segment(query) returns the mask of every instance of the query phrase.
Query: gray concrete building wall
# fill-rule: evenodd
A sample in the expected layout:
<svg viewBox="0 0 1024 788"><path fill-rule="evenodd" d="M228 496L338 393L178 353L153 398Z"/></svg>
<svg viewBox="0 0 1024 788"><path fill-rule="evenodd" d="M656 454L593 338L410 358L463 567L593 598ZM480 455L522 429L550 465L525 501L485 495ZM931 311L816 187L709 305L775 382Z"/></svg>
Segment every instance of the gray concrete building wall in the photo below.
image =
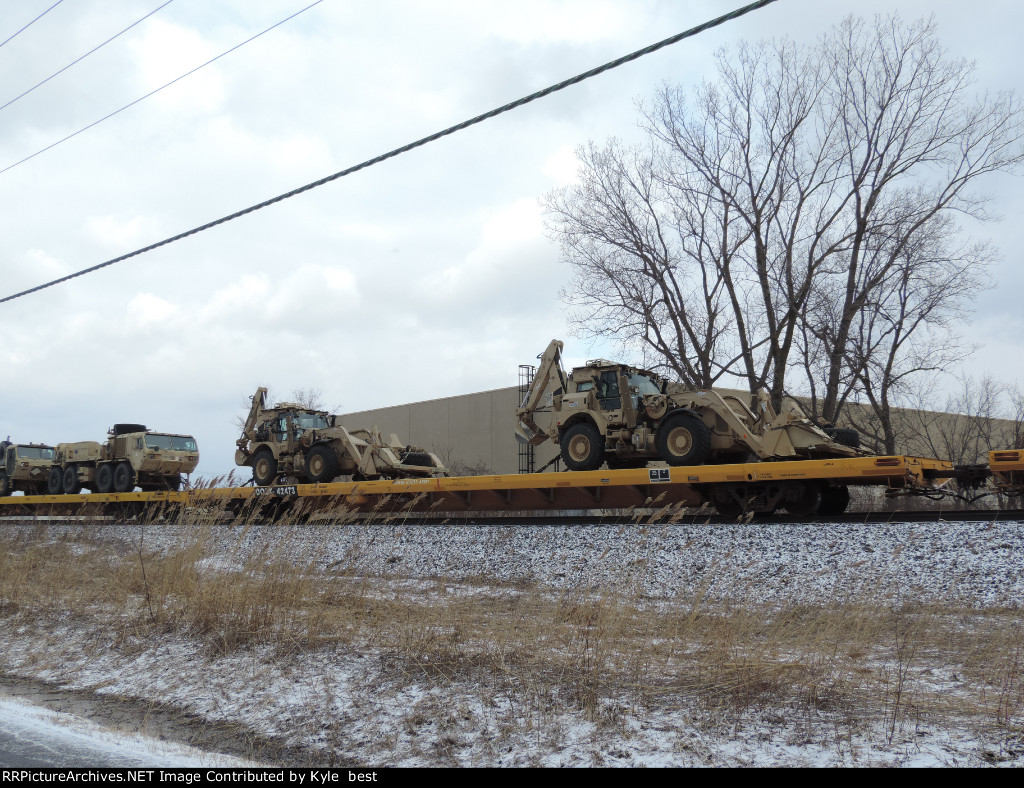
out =
<svg viewBox="0 0 1024 788"><path fill-rule="evenodd" d="M395 433L401 441L433 450L450 469L475 473L516 473L519 469L519 445L514 436L514 412L519 403L518 387L512 387L341 415L341 422L346 428L375 427L386 433ZM555 456L557 447L549 443L535 449L536 468Z"/></svg>

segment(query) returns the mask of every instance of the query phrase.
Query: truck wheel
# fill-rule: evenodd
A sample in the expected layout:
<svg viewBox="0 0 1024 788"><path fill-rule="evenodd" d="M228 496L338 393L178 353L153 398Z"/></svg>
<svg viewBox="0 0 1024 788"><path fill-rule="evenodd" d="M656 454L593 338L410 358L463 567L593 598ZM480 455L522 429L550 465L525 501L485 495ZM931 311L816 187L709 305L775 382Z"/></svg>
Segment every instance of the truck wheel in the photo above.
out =
<svg viewBox="0 0 1024 788"><path fill-rule="evenodd" d="M340 468L334 450L325 445L315 445L306 455L305 464L308 478L315 483L328 483L340 474Z"/></svg>
<svg viewBox="0 0 1024 788"><path fill-rule="evenodd" d="M267 486L273 483L277 475L277 462L274 458L272 452L268 449L263 449L255 454L252 467L253 469L253 479L257 486Z"/></svg>
<svg viewBox="0 0 1024 788"><path fill-rule="evenodd" d="M7 497L11 491L11 483L5 471L0 471L0 497Z"/></svg>
<svg viewBox="0 0 1024 788"><path fill-rule="evenodd" d="M585 471L598 469L604 460L604 443L597 427L589 422L579 422L569 427L565 432L560 442L561 446L561 456L567 468L574 471Z"/></svg>
<svg viewBox="0 0 1024 788"><path fill-rule="evenodd" d="M850 502L850 494L847 485L840 485L838 486L827 486L822 489L821 503L818 509L818 513L825 516L836 516L844 513L848 507Z"/></svg>
<svg viewBox="0 0 1024 788"><path fill-rule="evenodd" d="M135 474L130 464L126 462L121 462L116 465L113 474L113 488L115 492L122 493L133 491L135 486Z"/></svg>
<svg viewBox="0 0 1024 788"><path fill-rule="evenodd" d="M430 454L426 452L421 452L411 451L403 453L401 457L401 462L406 465L411 465L425 467L434 467L434 462Z"/></svg>
<svg viewBox="0 0 1024 788"><path fill-rule="evenodd" d="M861 445L861 438L860 434L856 429L846 428L826 427L824 430L833 442L852 448L858 449Z"/></svg>
<svg viewBox="0 0 1024 788"><path fill-rule="evenodd" d="M108 463L104 463L99 465L96 471L96 492L105 494L111 492L113 488L113 484L114 472L112 466Z"/></svg>
<svg viewBox="0 0 1024 788"><path fill-rule="evenodd" d="M180 474L175 474L164 479L164 486L167 490L174 491L180 491L182 484L182 480Z"/></svg>
<svg viewBox="0 0 1024 788"><path fill-rule="evenodd" d="M63 491L63 470L58 466L53 466L50 470L47 479L47 492L51 495L60 495Z"/></svg>
<svg viewBox="0 0 1024 788"><path fill-rule="evenodd" d="M65 494L80 494L82 486L79 480L77 467L73 465L69 465L63 472L62 483L63 490Z"/></svg>
<svg viewBox="0 0 1024 788"><path fill-rule="evenodd" d="M671 466L701 465L706 461L710 453L710 430L704 422L692 413L683 412L671 416L663 422L655 437L659 456Z"/></svg>

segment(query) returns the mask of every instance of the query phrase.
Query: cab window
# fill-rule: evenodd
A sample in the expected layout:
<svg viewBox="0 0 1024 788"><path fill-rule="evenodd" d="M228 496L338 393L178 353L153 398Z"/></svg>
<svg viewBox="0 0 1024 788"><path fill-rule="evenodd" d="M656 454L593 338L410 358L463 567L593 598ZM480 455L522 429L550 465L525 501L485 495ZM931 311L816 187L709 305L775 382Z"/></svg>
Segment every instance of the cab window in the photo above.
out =
<svg viewBox="0 0 1024 788"><path fill-rule="evenodd" d="M601 373L599 384L599 392L598 396L601 398L615 398L619 396L618 381L618 375L614 370Z"/></svg>

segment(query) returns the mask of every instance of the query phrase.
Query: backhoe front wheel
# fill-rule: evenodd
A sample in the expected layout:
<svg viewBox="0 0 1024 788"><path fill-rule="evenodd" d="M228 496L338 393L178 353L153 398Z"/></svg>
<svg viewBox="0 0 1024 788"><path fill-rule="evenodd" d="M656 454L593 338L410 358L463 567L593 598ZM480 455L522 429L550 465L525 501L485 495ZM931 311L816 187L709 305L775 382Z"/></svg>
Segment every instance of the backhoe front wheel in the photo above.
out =
<svg viewBox="0 0 1024 788"><path fill-rule="evenodd" d="M671 416L663 422L656 435L656 443L659 455L670 466L700 465L705 463L710 453L711 437L710 429L702 420L692 413L682 412Z"/></svg>
<svg viewBox="0 0 1024 788"><path fill-rule="evenodd" d="M561 456L567 468L574 471L585 471L598 469L604 460L604 443L599 431L596 426L589 422L580 422L569 427L565 432L560 442L561 446Z"/></svg>
<svg viewBox="0 0 1024 788"><path fill-rule="evenodd" d="M317 445L310 449L306 456L305 462L307 475L310 480L315 483L324 483L329 482L339 475L340 469L338 461L334 451L327 445Z"/></svg>
<svg viewBox="0 0 1024 788"><path fill-rule="evenodd" d="M277 462L274 458L272 452L268 449L262 449L255 455L252 466L253 470L253 479L257 486L266 486L270 485L275 481L277 474Z"/></svg>

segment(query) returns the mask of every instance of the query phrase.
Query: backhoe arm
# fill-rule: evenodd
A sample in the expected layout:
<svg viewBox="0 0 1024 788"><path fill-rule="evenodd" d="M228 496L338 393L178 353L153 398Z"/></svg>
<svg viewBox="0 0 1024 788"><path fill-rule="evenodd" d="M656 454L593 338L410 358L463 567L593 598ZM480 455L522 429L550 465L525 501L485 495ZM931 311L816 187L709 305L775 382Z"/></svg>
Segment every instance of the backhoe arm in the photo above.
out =
<svg viewBox="0 0 1024 788"><path fill-rule="evenodd" d="M252 403L250 411L243 427L242 435L236 442L239 448L244 450L247 446L251 435L260 417L266 406L266 401L267 389L264 387L259 387L251 399Z"/></svg>
<svg viewBox="0 0 1024 788"><path fill-rule="evenodd" d="M564 344L558 340L552 340L545 351L539 357L540 363L525 397L516 412L516 436L518 441L532 445L537 445L553 437L536 423L533 415L542 410L541 404L549 386L554 381L557 385L555 396L564 393L567 385L567 379L561 364L561 352Z"/></svg>

